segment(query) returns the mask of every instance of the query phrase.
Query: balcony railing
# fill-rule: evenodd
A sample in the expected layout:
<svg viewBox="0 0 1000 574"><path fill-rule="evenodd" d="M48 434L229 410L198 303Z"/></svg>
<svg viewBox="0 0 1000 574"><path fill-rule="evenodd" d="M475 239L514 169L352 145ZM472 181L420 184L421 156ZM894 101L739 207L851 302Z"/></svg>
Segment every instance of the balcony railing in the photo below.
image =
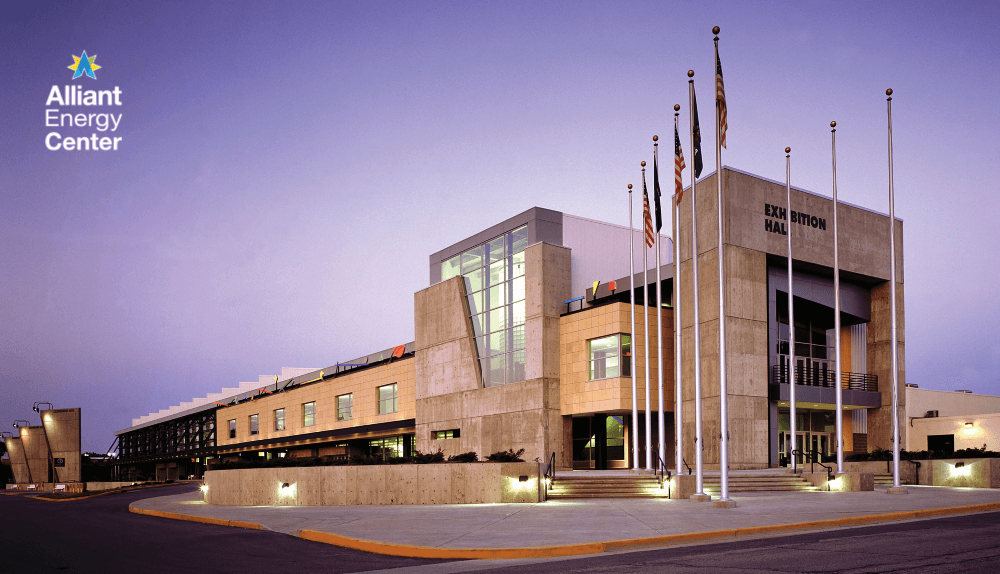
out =
<svg viewBox="0 0 1000 574"><path fill-rule="evenodd" d="M834 388L836 379L835 370L805 367L807 368L795 368L795 381L797 385ZM841 387L843 389L874 392L878 392L878 379L877 375L862 373L842 372ZM788 384L788 366L773 365L771 369L771 383Z"/></svg>

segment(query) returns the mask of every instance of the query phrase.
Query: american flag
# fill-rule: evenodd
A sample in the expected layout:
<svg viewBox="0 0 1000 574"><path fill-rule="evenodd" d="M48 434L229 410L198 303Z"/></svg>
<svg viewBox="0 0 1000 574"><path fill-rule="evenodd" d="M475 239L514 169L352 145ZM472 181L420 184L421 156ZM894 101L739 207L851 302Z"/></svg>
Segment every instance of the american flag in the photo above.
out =
<svg viewBox="0 0 1000 574"><path fill-rule="evenodd" d="M643 183L644 189L644 219L645 241L648 248L652 248L654 245L655 233L654 231L647 190L646 190L645 182Z"/></svg>
<svg viewBox="0 0 1000 574"><path fill-rule="evenodd" d="M723 74L721 64L718 53L717 44L716 46L716 58L717 62L716 79L716 96L719 116L720 136L720 142L722 147L726 147L727 115L727 111L726 100L724 90Z"/></svg>
<svg viewBox="0 0 1000 574"><path fill-rule="evenodd" d="M683 194L682 174L682 170L686 168L685 162L678 133L678 129L675 120L675 186L676 202L678 206L681 202Z"/></svg>

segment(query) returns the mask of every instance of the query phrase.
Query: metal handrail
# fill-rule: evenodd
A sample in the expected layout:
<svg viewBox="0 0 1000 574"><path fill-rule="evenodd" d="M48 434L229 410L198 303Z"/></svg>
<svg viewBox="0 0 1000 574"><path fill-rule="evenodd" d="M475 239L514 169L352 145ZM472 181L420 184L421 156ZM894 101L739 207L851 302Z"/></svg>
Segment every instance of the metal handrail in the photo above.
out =
<svg viewBox="0 0 1000 574"><path fill-rule="evenodd" d="M826 470L828 475L828 490L829 488L829 484L833 479L833 468L822 463L818 452L814 449L801 454L806 456L806 461L812 464L818 464ZM802 452L794 449L792 452L792 456L796 456Z"/></svg>
<svg viewBox="0 0 1000 574"><path fill-rule="evenodd" d="M692 469L685 459L682 458L682 461L684 465L688 470L688 474L691 475L692 473ZM678 469L679 471L681 470L679 469Z"/></svg>
<svg viewBox="0 0 1000 574"><path fill-rule="evenodd" d="M550 456L548 467L543 475L543 478L547 479L545 486L545 491L551 490L555 472L554 470L555 456L555 452L553 451Z"/></svg>
<svg viewBox="0 0 1000 574"><path fill-rule="evenodd" d="M815 386L831 388L835 387L836 373L832 369L825 372L821 369L811 367L801 368L795 367L795 381L798 386ZM842 372L841 388L848 390L855 390L873 392L878 392L878 376L874 374L847 372ZM771 366L771 382L775 384L788 384L789 374L788 366L775 365Z"/></svg>
<svg viewBox="0 0 1000 574"><path fill-rule="evenodd" d="M668 483L668 498L671 498L669 483L672 476L670 471L663 460L658 451L654 450L653 454L654 454L657 467L655 470L656 475L658 475L659 485L662 490L665 479Z"/></svg>

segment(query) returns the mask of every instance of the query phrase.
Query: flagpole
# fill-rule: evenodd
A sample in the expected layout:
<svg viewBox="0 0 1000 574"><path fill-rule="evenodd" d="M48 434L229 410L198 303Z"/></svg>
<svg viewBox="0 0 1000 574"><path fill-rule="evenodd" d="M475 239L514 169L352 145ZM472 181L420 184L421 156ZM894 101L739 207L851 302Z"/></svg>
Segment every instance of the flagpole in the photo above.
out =
<svg viewBox="0 0 1000 574"><path fill-rule="evenodd" d="M662 303L661 257L660 248L660 230L661 218L658 178L658 146L657 142L658 137L654 134L654 174L654 200L657 205L657 225L655 230L654 243L656 254L656 314L657 360L658 408L657 412L658 432L658 458L656 462L657 466L665 456L665 433L663 379L663 348ZM666 464L664 459L662 464Z"/></svg>
<svg viewBox="0 0 1000 574"><path fill-rule="evenodd" d="M900 486L900 433L898 412L899 408L898 385L897 313L896 298L896 270L893 168L892 128L891 113L892 89L887 89L888 149L889 189L890 253L890 291L891 327L892 390L893 466L893 487L898 494L907 492Z"/></svg>
<svg viewBox="0 0 1000 574"><path fill-rule="evenodd" d="M792 247L791 239L792 231L790 223L791 210L790 193L790 147L786 147L786 190L787 196L786 231L788 256L787 261L788 285L789 357L789 375L790 425L791 443L790 454L793 472L797 470L797 453L796 396L795 387L796 385L794 356L795 350L793 292Z"/></svg>
<svg viewBox="0 0 1000 574"><path fill-rule="evenodd" d="M677 474L680 474L683 466L683 432L682 355L682 349L681 286L680 231L680 199L675 192L674 208L675 212L675 225L673 230L674 246L674 269L673 292L674 305L675 373L675 453ZM678 134L679 114L680 105L675 103L675 135ZM679 165L675 163L675 172ZM675 180L679 175L675 175Z"/></svg>
<svg viewBox="0 0 1000 574"><path fill-rule="evenodd" d="M836 444L837 458L837 473L844 473L843 407L842 390L841 332L839 258L839 246L838 223L836 160L836 145L835 141L836 127L836 122L832 120L831 125L833 188L833 221L834 255L835 335L836 381L835 385L836 409L836 424L837 440Z"/></svg>
<svg viewBox="0 0 1000 574"><path fill-rule="evenodd" d="M638 457L639 446L638 439L638 415L635 347L635 299L634 276L634 246L632 184L628 184L629 202L629 215L630 231L629 235L630 271L629 279L630 285L630 315L631 319L630 342L631 377L632 403L632 418L633 468L639 470Z"/></svg>
<svg viewBox="0 0 1000 574"><path fill-rule="evenodd" d="M730 502L728 473L729 467L729 445L727 393L726 313L726 300L724 264L725 260L724 245L722 175L721 152L721 107L717 87L716 94L716 173L718 208L717 212L718 244L717 256L718 262L719 304L719 350L720 394L720 481L721 485L720 502ZM720 29L717 25L713 29L716 58L718 62L718 34Z"/></svg>
<svg viewBox="0 0 1000 574"><path fill-rule="evenodd" d="M641 161L644 196L644 214L643 267L643 278L644 282L643 293L645 365L644 381L645 387L645 447L646 451L645 470L652 470L651 435L650 390L650 369L649 320L649 307L648 302L649 296L647 256L648 246L645 236L646 232L646 217L649 207L645 179L645 169L646 161Z"/></svg>
<svg viewBox="0 0 1000 574"><path fill-rule="evenodd" d="M699 309L697 227L696 208L696 170L692 168L691 200L692 210L692 247L693 323L694 343L695 439L696 487L691 499L698 502L711 500L711 497L703 492L703 460L702 409L700 329L699 321L700 317ZM696 154L695 148L694 97L694 71L689 69L689 104L691 108L690 125L691 123L692 154Z"/></svg>

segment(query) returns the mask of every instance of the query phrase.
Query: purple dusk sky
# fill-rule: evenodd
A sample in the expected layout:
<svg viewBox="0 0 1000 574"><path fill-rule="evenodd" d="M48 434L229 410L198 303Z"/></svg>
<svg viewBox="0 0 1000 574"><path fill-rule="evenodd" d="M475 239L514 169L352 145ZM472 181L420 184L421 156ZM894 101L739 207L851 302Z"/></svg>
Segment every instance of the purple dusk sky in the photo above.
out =
<svg viewBox="0 0 1000 574"><path fill-rule="evenodd" d="M1000 369L998 274L998 61L1000 10L993 2L714 3L456 2L43 2L4 0L0 20L4 62L0 132L0 428L9 430L14 419L37 421L33 401L83 407L83 449L101 452L134 418L289 366L317 368L413 340L413 293L428 285L428 255L534 205L627 225L626 184L640 182L639 161L652 159L651 135L670 141L673 103L683 104L682 125L688 124L686 70L695 69L704 126L711 126L713 75L712 25L719 25L730 126L724 164L783 182L785 145L792 147L792 185L827 195L831 193L829 121L838 121L838 188L842 201L888 212L885 88L893 88L896 214L905 221L906 381L928 388L997 394ZM90 135L94 128L46 128L46 100L52 85L121 90L122 107L69 108L78 113L122 113L120 137L119 151L49 151L45 134ZM93 81L66 69L85 49L100 67ZM705 128L705 174L714 170L714 130Z"/></svg>

